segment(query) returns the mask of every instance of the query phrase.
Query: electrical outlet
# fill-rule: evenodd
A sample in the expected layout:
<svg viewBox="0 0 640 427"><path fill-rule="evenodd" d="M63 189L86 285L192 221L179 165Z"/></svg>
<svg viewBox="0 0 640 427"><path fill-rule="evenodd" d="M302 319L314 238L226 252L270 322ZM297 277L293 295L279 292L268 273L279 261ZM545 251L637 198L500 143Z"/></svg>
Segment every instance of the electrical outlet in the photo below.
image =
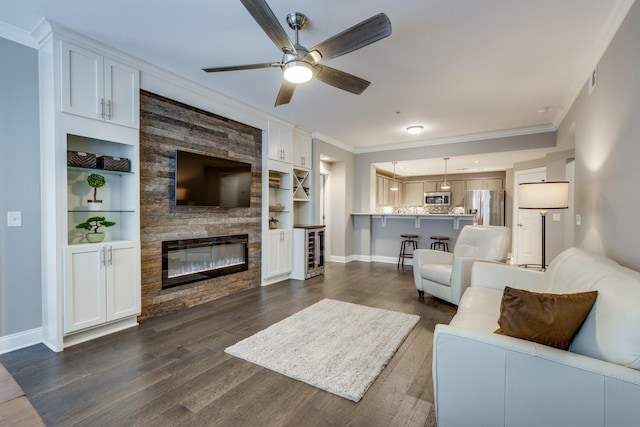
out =
<svg viewBox="0 0 640 427"><path fill-rule="evenodd" d="M22 213L19 211L8 211L7 214L7 226L10 227L21 227L22 225Z"/></svg>
<svg viewBox="0 0 640 427"><path fill-rule="evenodd" d="M555 222L560 222L561 220L561 214L553 214L552 221Z"/></svg>

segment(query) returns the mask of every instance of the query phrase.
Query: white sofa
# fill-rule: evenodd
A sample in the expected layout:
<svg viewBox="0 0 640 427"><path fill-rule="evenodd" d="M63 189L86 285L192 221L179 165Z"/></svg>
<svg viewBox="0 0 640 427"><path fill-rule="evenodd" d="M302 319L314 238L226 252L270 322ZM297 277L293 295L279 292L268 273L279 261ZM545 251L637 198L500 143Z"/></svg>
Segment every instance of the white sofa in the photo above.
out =
<svg viewBox="0 0 640 427"><path fill-rule="evenodd" d="M467 225L463 227L456 241L453 253L427 249L418 249L413 252L413 264L414 282L420 298L424 297L425 291L433 296L457 305L465 289L471 284L471 268L474 263L479 260L502 262L506 260L511 244L511 232L509 228L502 226Z"/></svg>
<svg viewBox="0 0 640 427"><path fill-rule="evenodd" d="M472 268L472 284L463 295L456 314L449 325L436 325L433 347L433 377L438 427L481 426L562 426L597 427L640 426L640 273L625 268L609 259L572 247L558 255L545 273L505 265L477 262ZM558 293L571 293L598 290L597 300L567 351L494 333L497 328L503 290L505 286L537 292Z"/></svg>

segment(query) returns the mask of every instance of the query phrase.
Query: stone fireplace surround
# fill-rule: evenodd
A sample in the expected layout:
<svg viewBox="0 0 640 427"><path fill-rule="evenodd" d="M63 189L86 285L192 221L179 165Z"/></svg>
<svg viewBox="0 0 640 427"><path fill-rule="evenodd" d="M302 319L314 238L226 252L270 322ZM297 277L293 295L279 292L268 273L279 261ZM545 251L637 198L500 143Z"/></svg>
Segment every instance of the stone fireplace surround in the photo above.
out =
<svg viewBox="0 0 640 427"><path fill-rule="evenodd" d="M262 130L145 91L141 91L140 102L140 184L142 307L141 320L166 314L214 300L246 289L260 286L261 276L261 215L262 193L261 185L262 167ZM252 164L251 208L221 208L174 206L175 171L175 153L176 149L248 162ZM162 241L233 235L248 234L248 270L164 289L162 285Z"/></svg>

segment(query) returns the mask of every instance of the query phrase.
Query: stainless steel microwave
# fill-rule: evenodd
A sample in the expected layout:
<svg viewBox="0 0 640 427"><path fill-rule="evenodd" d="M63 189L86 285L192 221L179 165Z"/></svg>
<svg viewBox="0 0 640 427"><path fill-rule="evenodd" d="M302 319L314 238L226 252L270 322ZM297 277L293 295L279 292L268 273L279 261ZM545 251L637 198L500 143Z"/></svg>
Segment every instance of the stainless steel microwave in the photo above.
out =
<svg viewBox="0 0 640 427"><path fill-rule="evenodd" d="M425 192L424 195L425 201L424 206L449 206L451 202L451 192Z"/></svg>

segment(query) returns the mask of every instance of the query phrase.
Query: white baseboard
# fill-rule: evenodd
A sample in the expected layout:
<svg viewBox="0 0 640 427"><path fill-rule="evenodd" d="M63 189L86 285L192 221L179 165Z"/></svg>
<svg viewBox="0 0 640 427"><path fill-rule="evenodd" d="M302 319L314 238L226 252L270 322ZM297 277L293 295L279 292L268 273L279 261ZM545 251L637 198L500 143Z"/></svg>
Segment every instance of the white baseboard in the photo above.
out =
<svg viewBox="0 0 640 427"><path fill-rule="evenodd" d="M42 327L33 329L10 335L0 337L0 354L7 353L37 344L42 343L43 339L43 332Z"/></svg>

